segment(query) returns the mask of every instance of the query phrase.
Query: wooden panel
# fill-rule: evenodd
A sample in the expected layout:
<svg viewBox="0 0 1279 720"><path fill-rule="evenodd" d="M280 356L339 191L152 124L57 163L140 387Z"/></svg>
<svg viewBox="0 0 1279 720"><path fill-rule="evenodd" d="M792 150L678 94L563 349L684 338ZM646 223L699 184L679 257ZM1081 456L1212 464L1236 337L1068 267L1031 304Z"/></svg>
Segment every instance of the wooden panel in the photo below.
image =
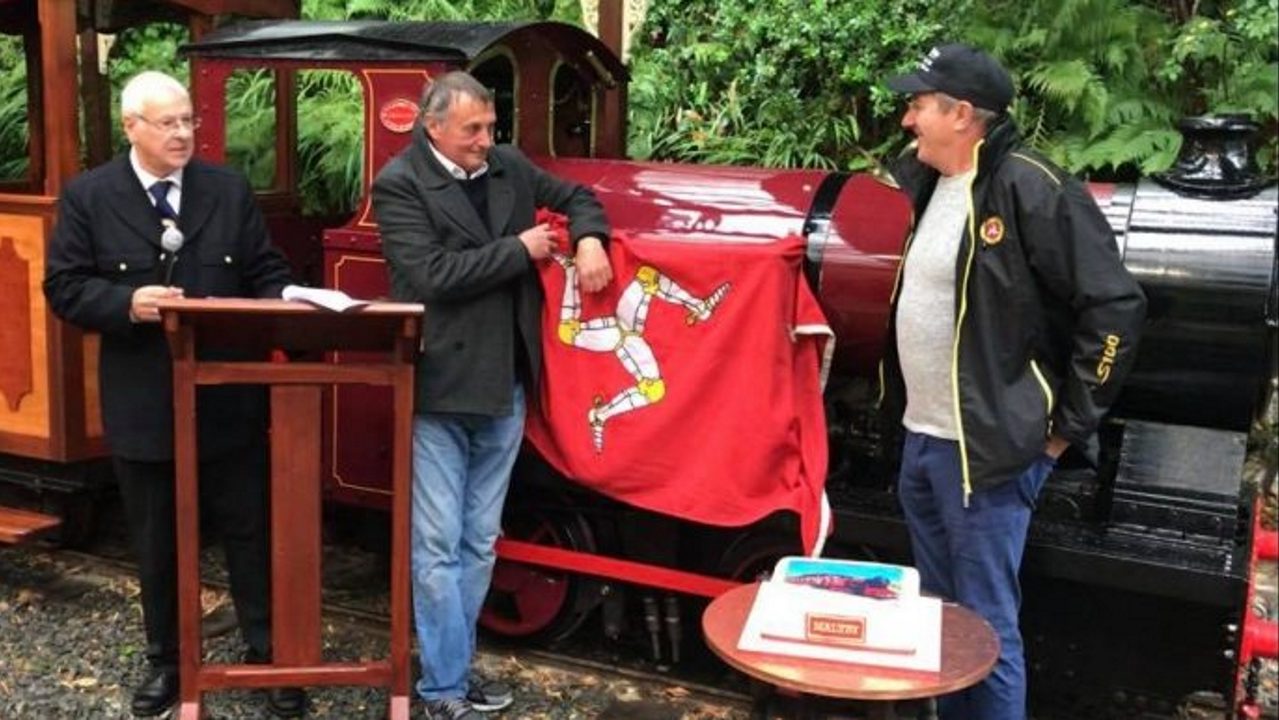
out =
<svg viewBox="0 0 1279 720"><path fill-rule="evenodd" d="M0 214L0 301L7 310L0 314L0 344L5 348L0 367L0 432L45 438L50 435L49 378L49 358L46 332L48 313L42 290L44 270L45 222L43 218L24 215Z"/></svg>
<svg viewBox="0 0 1279 720"><path fill-rule="evenodd" d="M32 387L32 364L29 290L27 280L30 273L30 262L18 255L12 237L0 233L0 306L8 309L0 326L0 347L6 348L6 352L0 354L0 397L10 413L17 413L24 397L30 394Z"/></svg>
<svg viewBox="0 0 1279 720"><path fill-rule="evenodd" d="M14 544L34 538L59 526L62 522L59 518L44 514L4 507L0 507L0 543Z"/></svg>
<svg viewBox="0 0 1279 720"><path fill-rule="evenodd" d="M281 665L320 665L323 661L321 654L320 442L321 386L313 385L299 387L271 386L271 454L272 632L275 663ZM290 366L276 364L280 371Z"/></svg>
<svg viewBox="0 0 1279 720"><path fill-rule="evenodd" d="M85 436L90 440L100 440L103 436L100 402L99 369L100 336L96 333L88 333L83 336L82 361L82 369L84 381L84 396Z"/></svg>

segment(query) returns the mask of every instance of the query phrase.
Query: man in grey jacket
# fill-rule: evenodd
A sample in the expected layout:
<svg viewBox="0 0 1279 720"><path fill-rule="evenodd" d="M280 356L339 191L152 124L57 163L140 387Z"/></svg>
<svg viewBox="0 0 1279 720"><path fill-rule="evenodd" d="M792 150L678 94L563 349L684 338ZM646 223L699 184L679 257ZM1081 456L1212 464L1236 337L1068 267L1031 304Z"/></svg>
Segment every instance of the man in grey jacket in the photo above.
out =
<svg viewBox="0 0 1279 720"><path fill-rule="evenodd" d="M414 129L411 145L387 164L374 183L372 193L394 299L426 304L423 351L417 363L413 455L412 566L415 620L423 672L417 690L426 702L428 718L475 720L482 710L499 710L513 702L509 688L499 682L481 682L469 676L477 618L490 582L504 499L523 431L526 392L534 392L541 368L540 318L543 298L535 267L555 249L552 228L535 222L535 210L545 207L567 215L581 290L596 293L613 279L605 247L610 229L600 204L588 189L557 179L532 164L514 147L492 145L496 118L492 94L469 74L455 72L436 78L421 100L422 123Z"/></svg>

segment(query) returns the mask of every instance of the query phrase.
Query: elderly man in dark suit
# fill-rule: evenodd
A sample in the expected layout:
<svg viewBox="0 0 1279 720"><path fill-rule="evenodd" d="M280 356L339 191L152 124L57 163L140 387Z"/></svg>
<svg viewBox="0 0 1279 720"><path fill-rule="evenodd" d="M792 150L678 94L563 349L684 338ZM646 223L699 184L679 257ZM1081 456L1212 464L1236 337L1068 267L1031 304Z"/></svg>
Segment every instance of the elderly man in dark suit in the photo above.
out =
<svg viewBox="0 0 1279 720"><path fill-rule="evenodd" d="M510 689L500 682L483 682L468 676L475 645L475 624L490 581L503 502L522 435L526 392L534 392L541 367L540 315L543 299L535 264L547 260L554 247L553 232L545 225L535 225L535 210L544 206L568 215L581 288L589 293L602 289L613 277L604 246L610 230L600 204L588 189L559 180L534 166L514 147L493 145L494 107L491 93L467 73L453 72L434 80L421 101L422 123L414 129L411 146L389 162L374 183L372 194L395 299L426 304L423 352L417 364L414 434L412 566L415 616L423 674L417 688L432 719L471 720L512 703Z"/></svg>
<svg viewBox="0 0 1279 720"><path fill-rule="evenodd" d="M138 560L150 674L133 694L132 709L137 716L161 715L176 700L178 654L171 358L158 320L157 301L177 297L278 297L291 278L287 263L272 245L248 182L236 172L192 159L194 119L187 89L168 75L145 71L131 80L122 91L122 120L132 151L75 179L62 193L53 240L49 245L44 289L51 308L60 318L101 334L100 381L103 423ZM268 662L270 651L265 428L265 395L259 387L224 386L199 389L198 405L201 505L221 531L236 609L250 662ZM295 717L305 712L305 696L297 689L270 691L267 706L279 717Z"/></svg>

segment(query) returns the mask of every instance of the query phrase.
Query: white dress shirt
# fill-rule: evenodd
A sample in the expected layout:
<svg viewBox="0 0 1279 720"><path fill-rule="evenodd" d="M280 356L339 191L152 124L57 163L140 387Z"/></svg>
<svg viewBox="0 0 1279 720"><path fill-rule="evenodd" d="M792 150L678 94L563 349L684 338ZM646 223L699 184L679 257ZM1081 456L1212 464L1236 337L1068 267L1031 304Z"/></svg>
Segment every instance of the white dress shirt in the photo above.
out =
<svg viewBox="0 0 1279 720"><path fill-rule="evenodd" d="M181 168L164 177L157 177L143 168L138 159L136 149L131 149L129 156L131 166L147 194L147 198L154 206L156 202L150 191L151 186L161 180L167 180L171 182L166 198L176 214L180 212L182 188L182 176L183 172Z"/></svg>

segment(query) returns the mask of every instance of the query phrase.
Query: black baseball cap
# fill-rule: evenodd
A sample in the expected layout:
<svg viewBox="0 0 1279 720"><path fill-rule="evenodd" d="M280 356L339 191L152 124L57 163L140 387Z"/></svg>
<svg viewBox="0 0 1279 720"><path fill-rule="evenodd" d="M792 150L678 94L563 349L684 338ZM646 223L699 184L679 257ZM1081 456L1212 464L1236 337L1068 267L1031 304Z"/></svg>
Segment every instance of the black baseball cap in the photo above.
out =
<svg viewBox="0 0 1279 720"><path fill-rule="evenodd" d="M990 55L966 44L955 43L935 47L926 54L914 72L890 78L886 84L889 89L897 93L912 95L931 92L941 92L956 99L970 102L973 106L1001 113L1006 110L1014 94L1012 79L1006 70Z"/></svg>

